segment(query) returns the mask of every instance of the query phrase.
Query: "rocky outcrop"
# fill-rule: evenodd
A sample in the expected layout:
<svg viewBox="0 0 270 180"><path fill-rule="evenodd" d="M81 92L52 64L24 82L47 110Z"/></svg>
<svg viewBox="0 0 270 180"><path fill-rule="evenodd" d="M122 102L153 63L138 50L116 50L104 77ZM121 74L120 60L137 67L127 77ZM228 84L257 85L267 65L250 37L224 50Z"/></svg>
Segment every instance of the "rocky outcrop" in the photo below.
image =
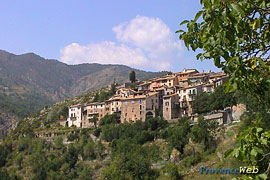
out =
<svg viewBox="0 0 270 180"><path fill-rule="evenodd" d="M9 132L17 126L19 119L15 116L11 114L3 112L0 111L0 138L2 138L6 136Z"/></svg>

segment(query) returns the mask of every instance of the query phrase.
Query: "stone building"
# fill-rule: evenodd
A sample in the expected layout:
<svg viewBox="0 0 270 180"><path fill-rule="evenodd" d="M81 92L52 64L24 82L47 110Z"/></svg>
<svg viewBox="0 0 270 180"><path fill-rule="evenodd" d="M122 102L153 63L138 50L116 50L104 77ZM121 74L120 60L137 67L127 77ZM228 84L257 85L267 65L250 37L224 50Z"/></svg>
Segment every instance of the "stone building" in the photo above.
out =
<svg viewBox="0 0 270 180"><path fill-rule="evenodd" d="M106 110L107 114L113 114L115 113L119 115L120 117L121 111L121 106L122 104L121 97L117 95L118 96L114 96L110 98L110 99L106 101Z"/></svg>
<svg viewBox="0 0 270 180"><path fill-rule="evenodd" d="M84 108L82 120L82 127L86 128L94 125L94 123L90 122L91 119L95 117L96 117L98 121L102 118L107 114L104 102L94 102L96 103L91 103L85 106Z"/></svg>
<svg viewBox="0 0 270 180"><path fill-rule="evenodd" d="M159 99L158 92L150 92L150 93L143 95L132 95L126 98L122 98L121 115L121 121L122 123L127 122L134 122L138 120L144 121L148 118L155 117L157 112L159 108Z"/></svg>
<svg viewBox="0 0 270 180"><path fill-rule="evenodd" d="M163 96L163 116L165 120L169 120L174 119L181 117L180 110L180 108L179 97L177 93L172 94Z"/></svg>

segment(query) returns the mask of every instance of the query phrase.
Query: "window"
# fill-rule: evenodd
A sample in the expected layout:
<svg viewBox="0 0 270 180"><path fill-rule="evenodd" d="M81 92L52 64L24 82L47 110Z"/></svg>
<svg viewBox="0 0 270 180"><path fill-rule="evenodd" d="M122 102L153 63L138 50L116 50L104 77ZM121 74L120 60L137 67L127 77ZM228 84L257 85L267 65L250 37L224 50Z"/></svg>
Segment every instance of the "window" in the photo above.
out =
<svg viewBox="0 0 270 180"><path fill-rule="evenodd" d="M114 108L112 108L112 111L114 111Z"/></svg>
<svg viewBox="0 0 270 180"><path fill-rule="evenodd" d="M139 102L142 103L142 99L139 99Z"/></svg>
<svg viewBox="0 0 270 180"><path fill-rule="evenodd" d="M132 100L132 104L134 104L134 102L136 101Z"/></svg>
<svg viewBox="0 0 270 180"><path fill-rule="evenodd" d="M127 104L127 100L125 100L125 104Z"/></svg>
<svg viewBox="0 0 270 180"><path fill-rule="evenodd" d="M142 110L142 105L140 105L140 110Z"/></svg>
<svg viewBox="0 0 270 180"><path fill-rule="evenodd" d="M166 111L168 111L168 108L166 108Z"/></svg>

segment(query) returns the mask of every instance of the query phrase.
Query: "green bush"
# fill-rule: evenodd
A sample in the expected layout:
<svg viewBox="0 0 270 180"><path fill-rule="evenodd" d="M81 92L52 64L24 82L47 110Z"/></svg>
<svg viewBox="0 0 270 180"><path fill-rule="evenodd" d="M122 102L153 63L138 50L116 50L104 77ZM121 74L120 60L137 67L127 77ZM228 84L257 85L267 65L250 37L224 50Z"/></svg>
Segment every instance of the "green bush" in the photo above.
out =
<svg viewBox="0 0 270 180"><path fill-rule="evenodd" d="M195 156L188 156L184 158L181 162L181 164L185 167L190 168L190 167L195 165L200 162L201 162L201 158L202 159L200 154L198 153L196 153Z"/></svg>

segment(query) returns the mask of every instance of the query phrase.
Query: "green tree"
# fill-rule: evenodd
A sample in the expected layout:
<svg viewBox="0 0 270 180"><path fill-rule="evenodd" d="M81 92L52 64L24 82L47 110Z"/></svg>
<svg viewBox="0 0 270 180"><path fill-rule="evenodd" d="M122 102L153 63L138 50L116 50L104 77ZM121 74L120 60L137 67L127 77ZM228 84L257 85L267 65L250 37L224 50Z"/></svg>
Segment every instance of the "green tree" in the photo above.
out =
<svg viewBox="0 0 270 180"><path fill-rule="evenodd" d="M5 147L5 146L0 145L0 168L5 165L7 156L8 156L9 152Z"/></svg>
<svg viewBox="0 0 270 180"><path fill-rule="evenodd" d="M88 159L91 160L96 159L95 149L95 145L94 142L89 142L84 146L83 147L83 157L84 159Z"/></svg>
<svg viewBox="0 0 270 180"><path fill-rule="evenodd" d="M193 101L192 106L193 113L197 113L199 114L206 113L211 111L210 106L209 108L210 101L209 101L210 99L208 94L204 92L201 93L195 96L195 100Z"/></svg>
<svg viewBox="0 0 270 180"><path fill-rule="evenodd" d="M106 115L102 118L101 118L99 122L99 126L102 126L108 124L115 124L120 123L120 121L119 117L115 114L110 114L112 115Z"/></svg>
<svg viewBox="0 0 270 180"><path fill-rule="evenodd" d="M89 122L93 123L96 129L97 125L97 122L98 120L96 116L92 117L94 118L89 119Z"/></svg>
<svg viewBox="0 0 270 180"><path fill-rule="evenodd" d="M49 124L58 120L58 114L55 108L54 108L50 111L49 112L46 119L44 123L45 125Z"/></svg>
<svg viewBox="0 0 270 180"><path fill-rule="evenodd" d="M252 166L257 167L259 171L258 174L260 174L256 177L259 179L267 179L268 176L269 178L270 172L270 153L269 149L270 145L270 132L269 130L265 131L261 128L256 127L256 124L255 127L250 127L238 135L237 140L240 141L240 146L234 149L229 150L225 153L225 157L228 157L230 155L246 163L250 166ZM251 177L247 175L245 175L241 178L246 179L250 179Z"/></svg>
<svg viewBox="0 0 270 180"><path fill-rule="evenodd" d="M270 86L270 66L268 60L270 57L270 25L269 21L270 11L270 4L269 0L226 0L201 0L202 8L195 16L194 20L188 21L183 21L180 25L187 24L187 32L181 30L177 31L187 47L193 50L202 49L204 52L197 54L197 59L203 60L206 59L213 59L216 66L223 69L228 74L230 79L226 86L226 91L231 91L240 90L246 94L255 98L258 102L265 113L268 113L270 109L270 99L268 93ZM270 163L266 156L269 152L269 132L263 128L259 128L258 122L255 127L250 127L245 134L239 136L238 138L241 142L238 148L234 151L233 155L240 160L246 162L250 165L256 164L259 165L259 169L266 170L260 175L255 178L266 179L270 169ZM252 179L252 176L243 176L243 178ZM201 18L201 22L197 22ZM264 147L267 147L264 152Z"/></svg>
<svg viewBox="0 0 270 180"><path fill-rule="evenodd" d="M46 152L42 151L42 148L40 144L37 146L37 150L29 157L29 164L31 165L31 169L34 176L34 179L39 180L45 180L47 176L47 160L45 154L45 153Z"/></svg>
<svg viewBox="0 0 270 180"><path fill-rule="evenodd" d="M84 167L86 168L82 168L84 169L78 173L79 175L77 179L80 180L89 180L93 179L92 176L91 172L92 174L92 169L89 167Z"/></svg>
<svg viewBox="0 0 270 180"><path fill-rule="evenodd" d="M172 146L177 149L180 153L184 153L183 152L185 146L188 142L188 137L187 135L190 131L190 124L187 118L185 117L186 118L181 118L179 119L177 124L171 128L168 129L167 136L167 140L170 144Z"/></svg>
<svg viewBox="0 0 270 180"><path fill-rule="evenodd" d="M133 83L136 81L136 75L135 71L131 71L129 75L129 78L132 84Z"/></svg>
<svg viewBox="0 0 270 180"><path fill-rule="evenodd" d="M194 51L201 48L204 52L197 54L197 59L213 59L216 66L223 69L227 73L230 75L230 82L227 86L228 90L233 90L240 89L251 94L257 98L265 107L269 108L270 104L270 101L265 99L266 91L270 86L270 67L266 60L270 58L270 31L269 16L270 2L267 0L244 0L229 0L225 1L221 0L201 0L202 8L196 15L194 19L189 21L185 20L180 25L187 24L187 32L181 30L177 31L180 35L180 39L183 40L186 46Z"/></svg>
<svg viewBox="0 0 270 180"><path fill-rule="evenodd" d="M218 127L218 123L214 120L206 120L201 116L199 116L198 121L191 129L190 135L192 140L193 141L199 143L203 143L205 147L205 150L209 148L210 144L213 140L215 136L217 127Z"/></svg>

